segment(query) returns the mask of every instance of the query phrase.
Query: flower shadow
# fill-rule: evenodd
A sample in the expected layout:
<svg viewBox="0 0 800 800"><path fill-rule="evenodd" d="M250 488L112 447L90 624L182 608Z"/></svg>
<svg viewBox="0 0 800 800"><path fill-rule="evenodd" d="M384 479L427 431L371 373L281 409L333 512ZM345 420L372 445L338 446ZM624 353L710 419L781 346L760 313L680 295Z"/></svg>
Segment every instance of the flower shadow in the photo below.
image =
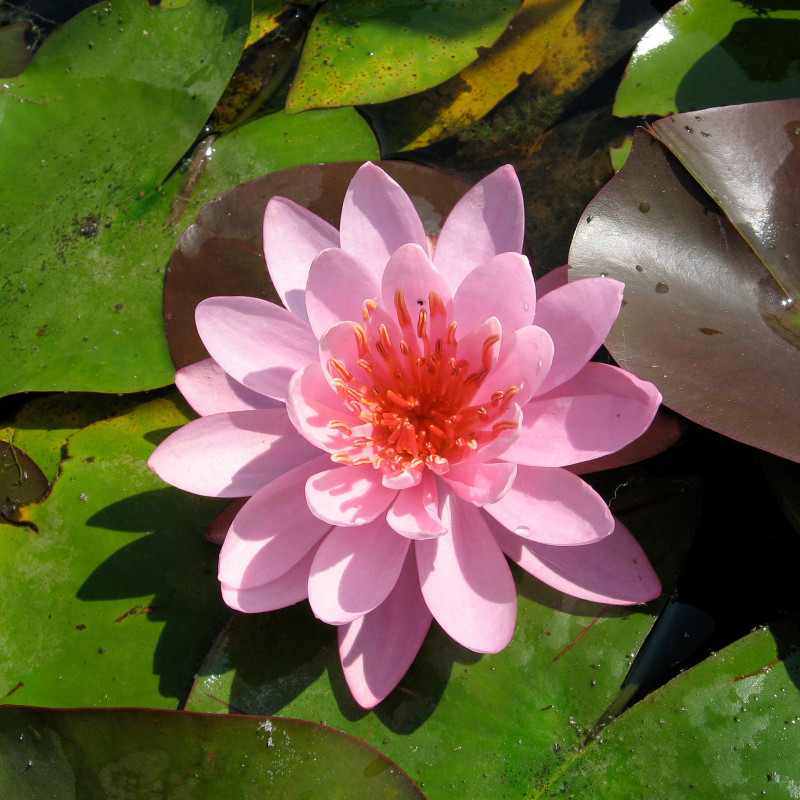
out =
<svg viewBox="0 0 800 800"><path fill-rule="evenodd" d="M154 634L141 626L140 617L162 626L153 655L153 673L159 676L159 691L162 696L176 698L181 705L187 696L198 667L230 613L220 597L216 574L217 548L207 543L200 532L219 509L220 501L187 495L171 488L163 488L140 493L111 504L92 515L87 521L87 529L96 528L99 535L111 532L148 534L123 544L88 575L76 593L78 599L86 602L130 600L129 606L114 619L113 629L120 637L112 646L123 648L149 647Z"/></svg>

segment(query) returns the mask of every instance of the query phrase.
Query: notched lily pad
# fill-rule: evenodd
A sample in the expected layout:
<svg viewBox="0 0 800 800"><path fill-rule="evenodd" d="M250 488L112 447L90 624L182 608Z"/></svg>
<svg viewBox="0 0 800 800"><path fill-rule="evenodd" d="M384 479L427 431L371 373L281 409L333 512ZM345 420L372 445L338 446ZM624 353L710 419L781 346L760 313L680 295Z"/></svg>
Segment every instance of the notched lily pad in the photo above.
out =
<svg viewBox="0 0 800 800"><path fill-rule="evenodd" d="M606 275L626 283L625 303L606 345L620 365L659 386L667 406L706 427L791 460L800 461L800 318L795 301L800 295L800 229L800 197L795 190L800 180L800 99L719 108L674 116L655 123L651 132L639 128L627 164L588 206L576 231L570 253L573 278Z"/></svg>
<svg viewBox="0 0 800 800"><path fill-rule="evenodd" d="M59 710L8 706L0 709L0 780L12 800L35 797L64 798L71 797L142 798L146 796L190 797L196 800L216 800L221 797L270 797L297 800L313 797L346 797L352 800L424 800L424 795L394 763L366 744L331 728L295 720L207 715L139 709L81 709Z"/></svg>
<svg viewBox="0 0 800 800"><path fill-rule="evenodd" d="M274 196L288 197L338 227L341 207L347 186L361 162L339 162L295 167L260 177L235 187L204 207L193 224L182 235L170 260L165 289L165 322L170 351L177 368L209 357L195 329L194 312L197 304L207 297L219 295L248 295L281 302L270 282L263 257L262 236L263 215L268 200ZM470 185L461 179L418 164L395 161L380 162L380 166L404 187L416 204L429 233L437 234L446 215Z"/></svg>

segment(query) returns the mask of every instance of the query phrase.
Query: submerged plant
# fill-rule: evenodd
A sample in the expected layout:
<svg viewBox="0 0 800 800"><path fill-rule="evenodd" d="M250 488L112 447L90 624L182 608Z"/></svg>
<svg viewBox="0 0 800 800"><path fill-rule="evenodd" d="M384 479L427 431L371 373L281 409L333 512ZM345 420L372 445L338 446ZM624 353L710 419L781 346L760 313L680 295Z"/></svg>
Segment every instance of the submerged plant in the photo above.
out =
<svg viewBox="0 0 800 800"><path fill-rule="evenodd" d="M601 277L564 284L538 299L528 260L522 255L523 201L513 169L503 166L472 188L453 209L435 242L428 237L408 195L378 167L368 162L356 173L345 196L339 230L285 197L270 200L264 218L264 248L271 279L286 308L252 297L212 297L197 306L197 329L212 358L178 371L177 386L201 416L170 436L151 457L150 465L164 480L187 491L218 497L249 498L230 524L220 555L219 577L227 604L242 611L260 613L307 599L318 618L338 626L340 655L346 680L358 704L373 707L395 687L417 654L433 618L454 640L476 652L497 653L511 641L516 619L516 590L505 555L554 588L582 598L621 605L643 602L660 593L660 583L635 539L614 519L602 498L576 474L584 463L619 450L646 431L662 399L654 386L617 367L589 362L619 313L623 284Z"/></svg>

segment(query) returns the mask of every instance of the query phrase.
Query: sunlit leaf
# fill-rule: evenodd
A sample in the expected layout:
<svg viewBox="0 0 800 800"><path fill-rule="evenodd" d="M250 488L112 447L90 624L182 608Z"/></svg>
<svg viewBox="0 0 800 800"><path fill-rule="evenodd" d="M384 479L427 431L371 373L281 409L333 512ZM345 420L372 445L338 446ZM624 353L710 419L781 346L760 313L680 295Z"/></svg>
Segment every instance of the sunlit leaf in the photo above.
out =
<svg viewBox="0 0 800 800"><path fill-rule="evenodd" d="M579 753L574 753L563 772L551 780L549 789L536 798L591 797L600 800L636 800L643 797L724 797L728 800L750 800L755 797L784 798L794 794L800 759L794 743L796 725L800 723L800 632L793 622L783 622L754 632L682 674L613 721Z"/></svg>
<svg viewBox="0 0 800 800"><path fill-rule="evenodd" d="M734 0L681 0L647 33L634 51L615 100L614 113L620 116L661 115L717 106L795 97L800 95L800 54L796 45L800 37L800 10L795 3L771 2L738 2Z"/></svg>
<svg viewBox="0 0 800 800"><path fill-rule="evenodd" d="M421 3L416 0L328 0L316 14L302 53L300 64L287 100L286 110L292 113L314 108L382 102L424 91L452 77L478 57L478 48L492 46L519 7L519 0L484 0L479 4L466 0L443 0Z"/></svg>
<svg viewBox="0 0 800 800"><path fill-rule="evenodd" d="M127 413L80 430L66 440L68 456L46 501L20 509L21 518L36 528L3 526L0 538L3 658L0 662L0 694L6 702L53 706L128 705L173 707L184 698L208 646L227 617L215 578L217 549L206 543L201 530L221 508L220 502L196 497L167 487L146 467L146 459L166 433L187 421L188 408L174 398L164 398L141 405Z"/></svg>
<svg viewBox="0 0 800 800"><path fill-rule="evenodd" d="M626 282L625 304L606 344L618 363L659 386L667 406L707 427L792 460L800 460L800 361L798 315L794 301L800 289L797 183L800 178L800 100L727 107L671 117L654 124L654 132L673 152L640 129L626 165L589 205L577 229L570 254L573 278L606 275Z"/></svg>
<svg viewBox="0 0 800 800"><path fill-rule="evenodd" d="M310 723L291 720L192 714L144 709L54 709L0 707L0 780L10 800L35 798L143 798L147 796L191 797L195 800L217 800L221 798L272 797L287 800L305 800L312 797L357 800L424 800L424 796L398 767L374 749L338 731Z"/></svg>
<svg viewBox="0 0 800 800"><path fill-rule="evenodd" d="M519 611L515 636L510 646L498 655L481 656L455 644L435 625L401 685L372 712L364 712L351 700L339 665L335 629L314 619L306 603L265 615L236 615L211 652L192 691L187 708L195 710L271 713L329 723L375 745L409 772L431 798L497 798L529 795L557 771L601 716L620 684L665 598L642 607L626 609L583 602L561 594L518 571ZM592 478L611 501L612 509L640 539L669 591L699 517L699 492L681 481L655 479L636 469L625 469Z"/></svg>
<svg viewBox="0 0 800 800"><path fill-rule="evenodd" d="M250 16L250 0L195 0L179 10L154 7L144 0L111 0L83 12L51 36L22 75L0 93L0 203L2 207L3 289L0 305L0 334L4 356L0 394L47 389L131 391L170 383L173 372L161 330L160 295L165 264L175 239L172 229L164 224L178 183L159 193L158 188L198 135L240 56Z"/></svg>

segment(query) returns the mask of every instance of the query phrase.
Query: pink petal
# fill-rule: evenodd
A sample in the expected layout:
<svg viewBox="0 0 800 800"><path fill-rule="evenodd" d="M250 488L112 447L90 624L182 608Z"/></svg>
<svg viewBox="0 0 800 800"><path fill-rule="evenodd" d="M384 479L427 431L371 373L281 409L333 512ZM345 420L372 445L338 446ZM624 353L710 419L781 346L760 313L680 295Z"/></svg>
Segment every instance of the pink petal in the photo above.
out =
<svg viewBox="0 0 800 800"><path fill-rule="evenodd" d="M430 471L425 470L420 483L416 486L399 492L397 498L387 512L386 521L397 533L412 539L422 539L435 537L447 533L447 528L442 524L438 511L438 495L435 478Z"/></svg>
<svg viewBox="0 0 800 800"><path fill-rule="evenodd" d="M380 606L352 622L339 627L339 651L345 679L356 702L364 708L372 708L392 691L411 665L419 650L430 627L432 617L421 595L413 548L409 548L401 573L392 591Z"/></svg>
<svg viewBox="0 0 800 800"><path fill-rule="evenodd" d="M288 571L331 529L330 524L320 520L311 513L305 502L305 483L309 477L330 462L324 455L287 472L262 488L251 497L233 521L220 553L219 566L219 578L222 583L235 588L253 588L275 580Z"/></svg>
<svg viewBox="0 0 800 800"><path fill-rule="evenodd" d="M284 401L289 381L295 371L318 359L318 344L308 324L281 307L258 298L248 297L212 297L201 302L196 309L196 321L198 332L213 359L235 380L258 393Z"/></svg>
<svg viewBox="0 0 800 800"><path fill-rule="evenodd" d="M329 328L336 323L346 320L361 322L363 302L368 299L378 300L380 293L378 278L364 266L359 260L349 253L340 249L330 249L319 254L310 268L306 294L306 306L312 330L318 338Z"/></svg>
<svg viewBox="0 0 800 800"><path fill-rule="evenodd" d="M285 573L271 582L258 586L246 588L236 588L221 583L221 591L224 602L233 609L248 613L260 613L286 607L305 599L308 595L308 577L310 568L317 551L316 547L310 551L296 564Z"/></svg>
<svg viewBox="0 0 800 800"><path fill-rule="evenodd" d="M533 466L558 467L579 463L615 452L641 436L651 423L661 401L661 396L653 384L638 379L630 373L610 365L590 362L575 376L547 394L536 397L524 407L520 436L502 453L502 459Z"/></svg>
<svg viewBox="0 0 800 800"><path fill-rule="evenodd" d="M316 516L335 525L347 527L364 525L378 517L388 506L396 496L397 491L384 487L381 482L381 473L370 465L362 466L342 466L319 473L310 477L306 485L306 498L309 507Z"/></svg>
<svg viewBox="0 0 800 800"><path fill-rule="evenodd" d="M252 410L262 408L279 408L282 404L278 401L247 388L233 379L212 359L207 359L179 369L175 377L176 386L193 409L202 416L229 411Z"/></svg>
<svg viewBox="0 0 800 800"><path fill-rule="evenodd" d="M457 496L477 506L497 502L512 485L516 476L516 465L502 462L484 463L469 460L451 467L447 474L442 478Z"/></svg>
<svg viewBox="0 0 800 800"><path fill-rule="evenodd" d="M523 539L497 527L493 531L505 553L528 572L559 591L589 601L622 605L642 603L658 597L661 592L661 584L641 547L621 522L617 521L614 531L599 542L575 547L561 547L543 544Z"/></svg>
<svg viewBox="0 0 800 800"><path fill-rule="evenodd" d="M580 545L600 540L610 534L614 526L614 519L605 502L591 487L576 476L562 469L520 466L513 486L498 502L484 506L484 510L509 530L524 538L551 545Z"/></svg>
<svg viewBox="0 0 800 800"><path fill-rule="evenodd" d="M207 540L213 544L219 545L223 544L233 520L242 508L249 498L237 498L230 501L225 507L209 524L206 528L205 535Z"/></svg>
<svg viewBox="0 0 800 800"><path fill-rule="evenodd" d="M535 325L531 325L519 329L503 337L500 357L475 396L475 403L487 402L496 391L506 391L512 387L518 387L518 391L513 400L522 406L534 395L547 378L553 356L553 343L547 331Z"/></svg>
<svg viewBox="0 0 800 800"><path fill-rule="evenodd" d="M503 330L509 333L533 322L536 299L536 291L530 265L526 257L516 252L500 254L468 273L458 288L454 298L455 315L460 331L469 331L486 319L488 310L499 319Z"/></svg>
<svg viewBox="0 0 800 800"><path fill-rule="evenodd" d="M540 298L551 291L569 283L569 264L556 268L548 272L535 280L537 295Z"/></svg>
<svg viewBox="0 0 800 800"><path fill-rule="evenodd" d="M544 394L574 376L590 359L604 342L620 310L624 286L621 282L608 278L597 277L578 280L567 284L550 292L544 298L540 295L535 317L535 324L545 328L551 336L555 346L553 362L550 372L538 392Z"/></svg>
<svg viewBox="0 0 800 800"><path fill-rule="evenodd" d="M569 467L570 471L581 475L603 470L625 466L650 458L663 452L679 441L686 431L687 426L683 419L671 413L666 412L662 407L657 413L653 422L644 434L617 452L612 454L581 463L573 467Z"/></svg>
<svg viewBox="0 0 800 800"><path fill-rule="evenodd" d="M502 336L502 328L499 320L495 316L491 316L470 330L468 328L463 331L464 335L458 339L457 350L458 360L467 362L467 374L478 373L484 369L491 371L495 366L500 355ZM491 340L495 343L486 346Z"/></svg>
<svg viewBox="0 0 800 800"><path fill-rule="evenodd" d="M182 490L202 495L220 497L245 497L251 495L282 473L318 455L319 451L299 435L292 426L284 409L265 409L217 414L193 420L170 435L151 455L148 464L164 481Z"/></svg>
<svg viewBox="0 0 800 800"><path fill-rule="evenodd" d="M374 609L384 601L395 585L406 557L410 540L398 535L381 519L356 529L335 527L322 542L310 570L308 585L309 602L316 616L329 624L341 624L350 622Z"/></svg>
<svg viewBox="0 0 800 800"><path fill-rule="evenodd" d="M422 593L429 608L443 629L460 644L477 652L493 653L502 650L512 639L516 617L516 589L507 563L479 510L448 493L442 508L442 519L451 532L437 538L417 541L415 545Z"/></svg>
<svg viewBox="0 0 800 800"><path fill-rule="evenodd" d="M445 277L452 289L456 290L470 272L500 254L510 252L521 252L524 233L524 206L521 188L513 167L506 165L499 168L470 189L455 206L446 220L438 239L434 254L434 264Z"/></svg>
<svg viewBox="0 0 800 800"><path fill-rule="evenodd" d="M431 315L429 299L431 293L436 293L443 300L449 316L452 309L452 299L450 290L444 279L430 262L426 249L416 244L409 244L401 247L392 254L387 264L381 281L382 303L385 309L395 309L395 294L398 290L402 293L414 326L416 326L420 309L424 308Z"/></svg>
<svg viewBox="0 0 800 800"><path fill-rule="evenodd" d="M286 408L289 417L296 429L310 442L321 449L332 453L349 447L353 434L346 431L352 431L362 424L361 420L353 414L331 388L319 364L313 363L295 374L289 385ZM331 427L328 423L339 423L347 427Z"/></svg>
<svg viewBox="0 0 800 800"><path fill-rule="evenodd" d="M373 273L376 277L380 277L391 255L404 244L415 243L427 251L427 240L422 223L410 199L403 189L382 170L368 161L355 174L346 193L341 214L340 232L341 248L355 254Z"/></svg>
<svg viewBox="0 0 800 800"><path fill-rule="evenodd" d="M309 270L313 260L323 249L339 246L339 233L335 228L311 212L286 198L274 196L267 205L263 224L263 241L265 257L272 282L286 308L302 320L306 320L305 293Z"/></svg>

